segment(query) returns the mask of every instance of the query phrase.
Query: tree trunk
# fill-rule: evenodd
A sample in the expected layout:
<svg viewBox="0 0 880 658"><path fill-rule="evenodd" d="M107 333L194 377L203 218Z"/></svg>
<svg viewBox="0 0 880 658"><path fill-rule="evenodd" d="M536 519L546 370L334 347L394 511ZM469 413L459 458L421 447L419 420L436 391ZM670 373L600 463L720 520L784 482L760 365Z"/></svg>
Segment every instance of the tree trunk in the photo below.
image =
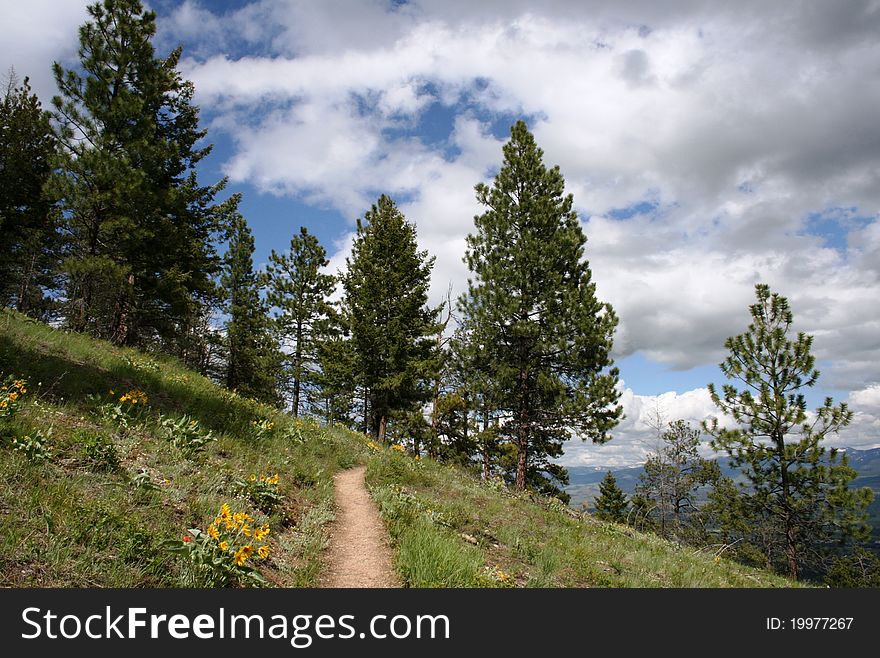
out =
<svg viewBox="0 0 880 658"><path fill-rule="evenodd" d="M786 534L786 554L790 576L795 582L798 578L798 560L796 540L796 529L791 522L790 517L787 515L785 524Z"/></svg>
<svg viewBox="0 0 880 658"><path fill-rule="evenodd" d="M302 369L302 346L303 334L302 323L298 321L296 332L296 345L294 357L294 374L293 389L292 414L294 418L298 418L300 399Z"/></svg>
<svg viewBox="0 0 880 658"><path fill-rule="evenodd" d="M521 428L517 443L518 449L518 457L516 479L516 489L520 491L524 491L526 487L527 450L528 446L528 437L526 428Z"/></svg>
<svg viewBox="0 0 880 658"><path fill-rule="evenodd" d="M798 559L796 539L797 529L792 519L790 501L790 490L789 475L785 458L785 449L784 438L780 433L772 437L776 446L779 456L781 483L782 506L785 511L784 525L785 531L786 555L790 577L794 580L798 580Z"/></svg>
<svg viewBox="0 0 880 658"><path fill-rule="evenodd" d="M491 467L491 460L488 430L489 426L489 417L487 408L484 404L483 409L483 430L482 453L482 478L485 482L489 480ZM465 421L465 433L467 426L467 415Z"/></svg>
<svg viewBox="0 0 880 658"><path fill-rule="evenodd" d="M517 438L518 457L517 466L516 481L515 486L517 490L524 491L526 487L527 454L529 442L530 416L529 411L529 385L527 369L523 368L520 372L520 388L518 417Z"/></svg>
<svg viewBox="0 0 880 658"><path fill-rule="evenodd" d="M379 418L378 439L381 445L385 443L385 439L387 424L387 413L381 413Z"/></svg>
<svg viewBox="0 0 880 658"><path fill-rule="evenodd" d="M23 274L18 296L16 307L17 310L22 313L26 313L29 309L29 294L30 283L34 275L37 255L35 251L30 260L30 265L26 273Z"/></svg>

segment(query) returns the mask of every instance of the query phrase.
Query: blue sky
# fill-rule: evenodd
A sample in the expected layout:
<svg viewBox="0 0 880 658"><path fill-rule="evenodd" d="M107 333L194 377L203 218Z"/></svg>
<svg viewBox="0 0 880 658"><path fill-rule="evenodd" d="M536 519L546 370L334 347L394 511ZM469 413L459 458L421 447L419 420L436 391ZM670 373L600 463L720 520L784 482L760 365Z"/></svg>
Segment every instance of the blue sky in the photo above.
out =
<svg viewBox="0 0 880 658"><path fill-rule="evenodd" d="M411 0L151 1L159 16L158 52L184 45L183 73L196 84L196 100L215 149L199 170L205 183L229 175L229 192L243 193L242 210L254 229L259 263L274 249L282 251L303 224L329 249L333 268L343 267L354 222L382 192L391 194L418 229L420 244L437 257L431 294L439 301L451 282L456 294L463 292L467 273L461 259L477 206L472 187L496 172L510 124L526 118L549 164L559 164L589 240L586 250L600 297L612 304L622 320L614 343L627 417L607 446L567 445L565 463L604 466L637 463L650 445L650 418L658 408L667 418L699 421L715 412L704 385L719 382L724 339L745 330L755 282L765 282L791 300L797 329L811 333L823 378L808 398L815 406L828 393L857 411L853 424L836 442L862 448L880 445L880 127L875 118L880 102L880 8L866 0L841 3L648 1ZM28 76L45 102L54 92L49 69L53 59L71 63L86 1L0 3L0 65Z"/></svg>

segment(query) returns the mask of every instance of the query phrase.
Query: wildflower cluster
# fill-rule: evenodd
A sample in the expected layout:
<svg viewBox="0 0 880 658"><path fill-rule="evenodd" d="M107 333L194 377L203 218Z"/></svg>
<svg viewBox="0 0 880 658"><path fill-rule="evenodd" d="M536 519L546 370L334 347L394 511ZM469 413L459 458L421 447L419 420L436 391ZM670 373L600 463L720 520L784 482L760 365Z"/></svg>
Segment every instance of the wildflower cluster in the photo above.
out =
<svg viewBox="0 0 880 658"><path fill-rule="evenodd" d="M148 401L148 397L144 392L134 389L125 393L119 397L119 402L124 404L137 405L146 405ZM112 389L109 394L114 395Z"/></svg>
<svg viewBox="0 0 880 658"><path fill-rule="evenodd" d="M192 568L187 579L187 585L206 587L222 587L234 584L249 583L255 585L265 584L265 580L257 569L248 564L266 559L270 551L267 540L271 528L265 524L258 527L253 525L254 518L244 512L233 512L228 504L224 503L216 517L204 532L196 528L191 528L181 541L165 545L169 550L186 555Z"/></svg>
<svg viewBox="0 0 880 658"><path fill-rule="evenodd" d="M130 356L125 358L127 365L131 368L135 370L147 372L158 372L160 369L160 364L153 360L137 356Z"/></svg>
<svg viewBox="0 0 880 658"><path fill-rule="evenodd" d="M515 581L512 575L504 571L498 566L493 565L491 566L486 566L483 571L483 578L490 586L499 587L515 587Z"/></svg>
<svg viewBox="0 0 880 658"><path fill-rule="evenodd" d="M392 444L391 449L397 452L402 453L406 453L406 449L403 445L399 444Z"/></svg>
<svg viewBox="0 0 880 658"><path fill-rule="evenodd" d="M258 440L263 440L269 438L275 426L274 423L267 419L262 419L258 421L256 420L251 423L252 430L254 437Z"/></svg>
<svg viewBox="0 0 880 658"><path fill-rule="evenodd" d="M119 395L112 389L108 393L109 401L99 404L97 408L97 413L103 420L112 422L123 430L128 429L131 424L140 422L147 408L148 396L143 392L137 389L130 390ZM90 396L95 400L100 401L100 396Z"/></svg>
<svg viewBox="0 0 880 658"><path fill-rule="evenodd" d="M0 418L11 418L18 409L22 398L27 392L27 384L25 380L8 377L0 387Z"/></svg>
<svg viewBox="0 0 880 658"><path fill-rule="evenodd" d="M381 452L382 450L381 446L380 446L376 443L374 441L370 440L367 444L368 448L375 452Z"/></svg>
<svg viewBox="0 0 880 658"><path fill-rule="evenodd" d="M253 474L246 480L236 480L234 487L237 495L249 501L256 507L266 513L272 512L283 500L283 496L279 490L279 475L268 476L264 474Z"/></svg>

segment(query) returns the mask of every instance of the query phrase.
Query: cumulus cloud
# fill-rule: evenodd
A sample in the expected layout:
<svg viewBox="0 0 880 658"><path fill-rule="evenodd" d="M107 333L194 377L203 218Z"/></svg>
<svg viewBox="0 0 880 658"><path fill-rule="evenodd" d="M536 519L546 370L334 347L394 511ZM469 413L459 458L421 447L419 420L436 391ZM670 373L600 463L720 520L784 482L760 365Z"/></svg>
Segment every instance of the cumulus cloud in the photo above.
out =
<svg viewBox="0 0 880 658"><path fill-rule="evenodd" d="M621 381L620 387L621 393L620 403L623 407L625 418L614 431L612 441L601 446L574 440L565 443L565 453L560 462L568 466L592 466L625 467L643 463L648 454L657 450L660 432L671 422L683 420L698 428L703 421L718 416L717 408L713 404L706 388L699 388L681 393L669 392L654 396L638 395ZM718 419L722 426L729 426L729 421L723 417ZM710 451L707 444L703 449L708 455Z"/></svg>
<svg viewBox="0 0 880 658"><path fill-rule="evenodd" d="M880 129L875 116L880 103L880 5L872 0L841 3L767 2L548 0L467 0L354 1L260 0L223 12L204 0L185 0L160 17L160 51L182 42L185 48L184 74L196 83L197 99L212 130L228 133L235 150L224 166L232 182L334 208L353 223L381 193L392 193L408 218L417 223L420 244L437 256L432 294L438 302L451 282L457 295L465 289L464 239L477 212L473 184L491 179L501 160L500 126L526 117L549 164L560 164L589 238L587 252L600 296L613 304L621 320L614 348L618 358L637 352L678 370L721 361L724 339L745 330L755 282L766 282L791 301L797 328L815 335L814 351L824 364L821 384L855 394L876 385L880 348ZM72 49L83 3L33 2L3 11L40 25L11 34L1 48L46 60ZM643 407L654 403L631 391L631 418L607 449L624 451L623 436L637 443ZM673 415L701 397L692 391L667 400ZM875 412L865 407L855 423L868 438ZM53 25L65 26L58 42L32 36ZM346 239L341 237L333 263L344 264ZM443 118L430 136L428 121Z"/></svg>
<svg viewBox="0 0 880 658"><path fill-rule="evenodd" d="M0 40L0 73L4 74L13 67L19 79L29 76L31 86L41 100L47 109L52 98L57 92L51 70L52 61L59 61L67 65L71 57L75 57L78 40L77 26L85 21L88 0L66 0L62 3L55 0L31 0L27 2L5 2L0 10L0 22L2 33Z"/></svg>

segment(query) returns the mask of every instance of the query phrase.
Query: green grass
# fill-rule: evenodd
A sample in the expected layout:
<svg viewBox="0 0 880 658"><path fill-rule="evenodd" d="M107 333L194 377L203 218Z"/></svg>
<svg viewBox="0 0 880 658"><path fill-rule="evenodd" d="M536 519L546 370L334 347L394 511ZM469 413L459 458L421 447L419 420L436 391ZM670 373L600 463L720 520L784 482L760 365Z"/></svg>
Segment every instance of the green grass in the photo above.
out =
<svg viewBox="0 0 880 658"><path fill-rule="evenodd" d="M279 411L231 393L166 357L145 354L50 328L11 311L1 311L0 322L0 380L7 375L28 379L28 390L15 417L0 420L0 587L174 587L186 582L186 562L164 548L163 542L180 540L188 528L206 528L224 502L270 525L272 553L261 569L270 585L306 587L318 585L330 522L334 517L332 474L368 459L362 434L295 421ZM546 499L514 494L502 486L483 483L463 471L388 450L369 456L367 479L395 546L396 567L404 584L413 587L786 587L794 584L786 579L670 543L623 526L599 522ZM254 475L279 473L283 502L266 515L235 495L236 482ZM134 388L147 394L148 404L125 424L106 406L111 388L115 397ZM175 423L193 437L211 438L192 451L190 439L170 441L167 428ZM263 419L275 425L266 438L258 439L252 424Z"/></svg>
<svg viewBox="0 0 880 658"><path fill-rule="evenodd" d="M206 528L224 502L270 525L272 553L261 569L270 584L282 586L314 586L318 579L328 523L333 519L333 473L365 459L363 441L345 430L295 421L281 412L229 392L168 358L124 349L80 335L55 330L8 310L0 313L0 375L27 379L29 388L15 417L0 420L0 586L29 587L135 587L176 586L184 582L185 562L163 548L163 542L180 540L189 527ZM279 474L283 502L267 516L254 509L246 500L234 497L234 481L261 474ZM202 452L189 452L184 444L171 442L159 422L160 418L180 419L185 414L198 422L198 430L211 437ZM148 395L148 404L126 427L111 415L98 413L113 389L116 396L134 388ZM28 458L23 451L13 449L12 439L48 435L49 459ZM267 439L257 440L251 423L265 419L275 424Z"/></svg>
<svg viewBox="0 0 880 658"><path fill-rule="evenodd" d="M555 500L515 494L502 485L481 482L468 473L427 460L417 460L388 449L371 456L367 471L368 484L396 546L396 566L404 585L415 587L679 587L789 587L797 585L790 580L688 547L682 547L622 525L601 522L590 516L581 516Z"/></svg>

